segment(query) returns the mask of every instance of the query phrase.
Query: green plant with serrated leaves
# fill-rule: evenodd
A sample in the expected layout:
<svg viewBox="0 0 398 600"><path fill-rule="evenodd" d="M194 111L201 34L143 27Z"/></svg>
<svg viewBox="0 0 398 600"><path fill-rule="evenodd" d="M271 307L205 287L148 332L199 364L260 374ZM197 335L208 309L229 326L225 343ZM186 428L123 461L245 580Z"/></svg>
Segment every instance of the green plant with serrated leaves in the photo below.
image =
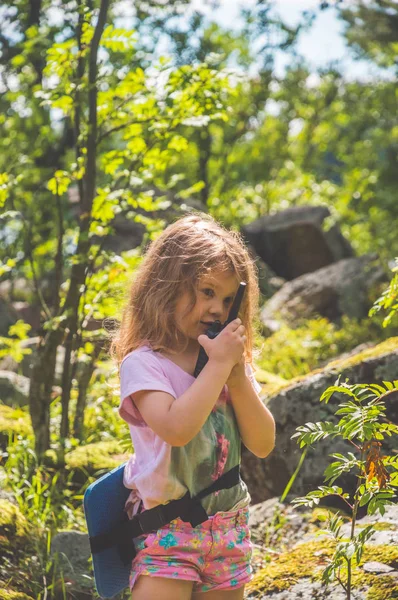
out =
<svg viewBox="0 0 398 600"><path fill-rule="evenodd" d="M391 269L394 275L387 288L375 302L369 312L369 316L372 317L381 310L388 311L383 321L383 327L387 327L395 317L398 311L398 258L395 258L395 266Z"/></svg>
<svg viewBox="0 0 398 600"><path fill-rule="evenodd" d="M360 562L365 544L374 532L374 525L370 524L357 534L355 528L359 507L365 507L369 515L377 513L384 514L386 505L392 504L398 483L398 456L384 456L382 452L382 440L398 433L398 426L390 422L386 417L386 400L389 395L398 393L398 380L391 382L383 381L383 385L373 384L358 384L340 383L340 376L335 384L326 389L319 400L327 403L335 393L343 394L345 398L339 405L335 413L341 417L337 423L326 422L308 423L298 428L293 436L305 453L313 444L329 437L346 439L352 446L354 450L345 454L337 453L330 455L335 459L324 471L324 486L320 486L303 497L295 498L292 503L313 508L323 499L330 496L337 496L346 504L351 520L350 532L348 537L342 528L344 522L339 513L329 516L325 529L320 532L329 536L335 541L335 553L321 575L325 585L337 580L345 591L347 600L351 600L352 572ZM357 476L357 485L352 497L335 483L342 474L351 473Z"/></svg>

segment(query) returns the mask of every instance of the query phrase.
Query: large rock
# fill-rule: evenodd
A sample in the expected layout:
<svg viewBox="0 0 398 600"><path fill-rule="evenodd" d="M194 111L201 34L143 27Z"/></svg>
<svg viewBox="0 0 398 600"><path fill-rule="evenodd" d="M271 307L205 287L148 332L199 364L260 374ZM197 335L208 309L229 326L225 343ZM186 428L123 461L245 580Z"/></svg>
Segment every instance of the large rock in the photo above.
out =
<svg viewBox="0 0 398 600"><path fill-rule="evenodd" d="M88 535L82 532L69 530L60 532L53 537L51 544L51 554L55 561L57 576L59 573L59 579L67 582L68 591L78 598L87 597L84 592L91 598L91 591L93 587L93 582L92 577L87 574L90 572L89 561L91 555ZM81 593L85 594L82 597Z"/></svg>
<svg viewBox="0 0 398 600"><path fill-rule="evenodd" d="M312 272L339 260L353 256L354 252L348 241L342 235L337 225L333 225L329 230L324 231L322 226L326 218L330 216L329 208L322 206L300 206L291 208L273 215L265 216L243 227L242 232L247 240L254 248L257 253L271 268L275 274L288 280L294 279L306 273Z"/></svg>
<svg viewBox="0 0 398 600"><path fill-rule="evenodd" d="M68 531L61 531L54 536L51 543L51 555L55 564L54 568L55 580L55 596L54 600L62 600L66 597L61 593L64 587L67 591L66 600L93 600L99 597L94 589L94 580L92 569L90 545L88 535L83 532L70 530ZM127 596L127 590L112 597L114 600L126 600Z"/></svg>
<svg viewBox="0 0 398 600"><path fill-rule="evenodd" d="M255 253L254 249L249 248L252 257L255 263L257 271L260 294L261 294L263 302L271 298L285 284L286 280L280 277L277 277L266 263Z"/></svg>
<svg viewBox="0 0 398 600"><path fill-rule="evenodd" d="M295 439L291 439L297 427L308 422L329 421L336 422L339 418L334 416L338 404L345 396L335 394L327 404L319 401L322 394L329 386L334 385L339 374L342 374L342 380L349 379L349 383L380 383L397 379L398 365L398 338L391 338L376 346L344 360L337 360L328 364L324 369L296 379L277 390L265 400L276 421L276 446L267 459L259 459L244 448L242 455L242 476L248 485L254 503L282 494L297 466L302 452ZM339 438L327 438L310 450L291 488L291 493L295 495L304 495L323 483L324 471L331 461L330 454L339 452L344 454L353 447ZM386 417L398 425L398 392L388 396ZM351 491L356 484L356 477L347 475L337 481ZM393 451L397 446L396 435L383 441L384 452Z"/></svg>
<svg viewBox="0 0 398 600"><path fill-rule="evenodd" d="M1 370L0 373L0 402L13 407L26 405L28 401L29 389L29 379L26 377L10 371Z"/></svg>
<svg viewBox="0 0 398 600"><path fill-rule="evenodd" d="M387 275L376 259L376 255L365 255L358 258L348 258L288 282L265 304L260 314L260 318L264 326L271 331L275 331L280 325L280 320L292 323L301 318L309 318L317 314L327 318L332 321L338 321L342 315L360 319L367 316L371 303L369 299L370 292L379 282L388 281Z"/></svg>

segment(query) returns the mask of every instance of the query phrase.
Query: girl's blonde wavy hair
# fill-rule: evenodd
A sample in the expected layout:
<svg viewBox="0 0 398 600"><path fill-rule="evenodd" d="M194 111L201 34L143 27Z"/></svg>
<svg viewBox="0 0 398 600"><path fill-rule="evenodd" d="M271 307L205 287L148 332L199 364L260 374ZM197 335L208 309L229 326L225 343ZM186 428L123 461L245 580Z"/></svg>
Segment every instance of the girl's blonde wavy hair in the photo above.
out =
<svg viewBox="0 0 398 600"><path fill-rule="evenodd" d="M196 300L196 290L200 277L214 271L232 271L240 281L244 281L247 285L240 309L239 316L246 328L245 359L252 362L253 324L258 305L259 293L256 267L248 252L239 233L227 230L207 214L196 213L181 218L166 228L158 238L151 244L134 276L127 302L124 308L120 325L111 342L110 351L119 364L128 353L145 344L150 346L154 351L164 351L168 353L183 353L189 343L177 326L175 318L175 308L177 300L185 291L189 292L191 300L187 313L194 307Z"/></svg>

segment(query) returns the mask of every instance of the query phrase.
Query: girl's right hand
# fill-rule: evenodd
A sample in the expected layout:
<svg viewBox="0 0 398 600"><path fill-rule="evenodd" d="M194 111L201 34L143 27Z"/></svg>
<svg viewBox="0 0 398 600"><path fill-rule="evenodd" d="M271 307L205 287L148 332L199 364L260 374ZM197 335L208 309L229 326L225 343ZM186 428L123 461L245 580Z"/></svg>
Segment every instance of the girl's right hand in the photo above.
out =
<svg viewBox="0 0 398 600"><path fill-rule="evenodd" d="M245 328L242 324L241 319L237 318L226 326L213 340L203 334L198 337L198 341L204 349L209 359L209 360L226 364L230 364L231 368L240 361L244 350L244 344L246 339L245 332Z"/></svg>

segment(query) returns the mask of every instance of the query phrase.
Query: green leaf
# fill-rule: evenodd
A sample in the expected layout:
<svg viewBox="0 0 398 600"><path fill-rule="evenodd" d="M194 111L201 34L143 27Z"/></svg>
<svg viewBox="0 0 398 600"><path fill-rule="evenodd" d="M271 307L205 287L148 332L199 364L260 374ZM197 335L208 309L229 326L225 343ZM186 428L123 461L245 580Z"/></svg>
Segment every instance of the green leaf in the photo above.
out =
<svg viewBox="0 0 398 600"><path fill-rule="evenodd" d="M71 182L70 176L66 171L62 171L58 170L55 173L53 178L49 180L47 186L50 191L55 195L59 195L60 196L64 194L67 190Z"/></svg>

